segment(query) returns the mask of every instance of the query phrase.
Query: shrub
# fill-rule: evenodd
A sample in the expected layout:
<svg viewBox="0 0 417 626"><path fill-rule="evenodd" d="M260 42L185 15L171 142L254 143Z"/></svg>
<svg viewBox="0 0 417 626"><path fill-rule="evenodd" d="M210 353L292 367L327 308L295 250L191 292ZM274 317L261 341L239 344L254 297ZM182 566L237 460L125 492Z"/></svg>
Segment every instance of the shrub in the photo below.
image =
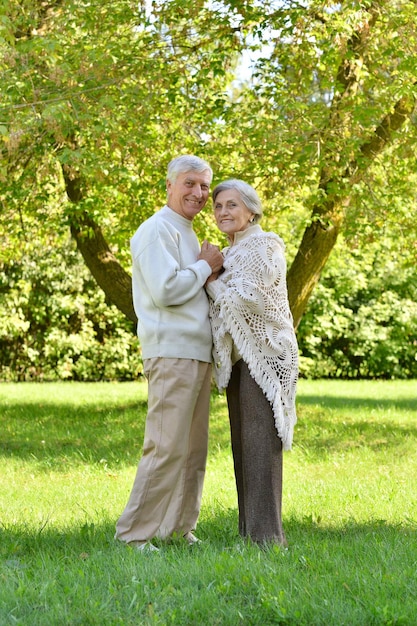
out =
<svg viewBox="0 0 417 626"><path fill-rule="evenodd" d="M31 380L73 380L92 381L116 379L121 380L132 380L142 373L140 349L133 325L116 308L105 301L104 293L98 288L71 242L66 242L60 249L41 249L19 262L12 262L3 266L0 282L0 376L2 380L26 381Z"/></svg>
<svg viewBox="0 0 417 626"><path fill-rule="evenodd" d="M301 354L300 363L302 376L309 378L386 378L408 379L417 377L417 289L414 267L401 267L401 263L391 261L384 246L376 245L368 248L363 254L349 252L344 248L339 248L338 253L329 263L323 276L310 301L308 309L299 327L298 337Z"/></svg>

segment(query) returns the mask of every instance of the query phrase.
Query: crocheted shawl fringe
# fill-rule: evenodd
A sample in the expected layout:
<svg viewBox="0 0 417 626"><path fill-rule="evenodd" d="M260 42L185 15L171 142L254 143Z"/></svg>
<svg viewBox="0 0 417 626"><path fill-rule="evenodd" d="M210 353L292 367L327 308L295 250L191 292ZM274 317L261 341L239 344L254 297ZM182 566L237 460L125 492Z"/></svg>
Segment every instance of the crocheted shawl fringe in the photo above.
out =
<svg viewBox="0 0 417 626"><path fill-rule="evenodd" d="M261 364L255 357L246 338L235 324L229 323L229 334L224 334L221 342L221 336L217 335L214 369L214 375L219 391L224 391L230 379L232 364L231 358L232 346L232 339L237 347L252 376L264 393L272 407L277 433L282 442L284 451L291 449L296 418L295 407L295 387L292 394L285 397L279 379L273 379L266 373Z"/></svg>
<svg viewBox="0 0 417 626"><path fill-rule="evenodd" d="M212 324L214 346L213 350L214 376L219 390L223 391L227 386L230 378L232 366L231 354L234 342L240 354L246 363L252 376L263 391L273 410L276 430L282 441L283 449L287 450L291 448L295 422L296 424L295 396L298 371L297 354L297 345L293 329L289 332L285 331L287 340L290 346L291 359L284 362L277 356L273 362L277 367L273 367L262 356L261 346L256 345L253 338L239 318L239 304L233 304L233 293L229 291L228 296L215 301L210 300L210 316ZM245 247L251 247L250 240L259 239L259 236L253 236L244 242ZM281 370L286 382L284 386L276 370ZM267 232L263 234L264 238L268 236ZM278 298L283 296L277 293Z"/></svg>

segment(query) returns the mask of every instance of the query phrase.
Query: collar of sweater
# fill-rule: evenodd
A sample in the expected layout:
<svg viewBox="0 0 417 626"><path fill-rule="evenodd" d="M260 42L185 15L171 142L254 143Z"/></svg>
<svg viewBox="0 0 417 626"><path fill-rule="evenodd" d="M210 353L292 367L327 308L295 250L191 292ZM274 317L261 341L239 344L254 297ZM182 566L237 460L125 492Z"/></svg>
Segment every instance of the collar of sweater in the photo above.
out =
<svg viewBox="0 0 417 626"><path fill-rule="evenodd" d="M169 221L170 223L175 224L182 225L192 230L192 221L184 217L175 211L170 207L168 205L164 205L159 211L160 215Z"/></svg>
<svg viewBox="0 0 417 626"><path fill-rule="evenodd" d="M245 230L234 233L233 240L229 247L231 247L236 245L248 237L255 234L259 234L263 232L262 228L259 224L255 224L246 228Z"/></svg>

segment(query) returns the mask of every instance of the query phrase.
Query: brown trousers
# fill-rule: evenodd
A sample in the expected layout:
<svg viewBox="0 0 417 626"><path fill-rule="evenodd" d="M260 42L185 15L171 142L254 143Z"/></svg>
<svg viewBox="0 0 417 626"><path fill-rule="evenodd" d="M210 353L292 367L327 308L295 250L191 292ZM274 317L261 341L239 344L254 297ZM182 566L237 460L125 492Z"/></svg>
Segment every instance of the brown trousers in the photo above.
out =
<svg viewBox="0 0 417 626"><path fill-rule="evenodd" d="M233 457L238 499L239 519L239 535L250 537L254 541L259 543L270 541L285 545L286 541L282 525L282 483L283 469L282 444L275 427L272 407L261 389L252 377L246 363L240 359L233 367L230 381L227 390L227 397L229 413Z"/></svg>
<svg viewBox="0 0 417 626"><path fill-rule="evenodd" d="M208 423L211 382L211 364L189 359L155 358L144 361L145 374L148 380L148 408L142 457L139 463L129 500L116 525L116 538L126 542L150 540L154 537L167 538L175 533L182 535L194 529L199 515L205 471L208 445Z"/></svg>

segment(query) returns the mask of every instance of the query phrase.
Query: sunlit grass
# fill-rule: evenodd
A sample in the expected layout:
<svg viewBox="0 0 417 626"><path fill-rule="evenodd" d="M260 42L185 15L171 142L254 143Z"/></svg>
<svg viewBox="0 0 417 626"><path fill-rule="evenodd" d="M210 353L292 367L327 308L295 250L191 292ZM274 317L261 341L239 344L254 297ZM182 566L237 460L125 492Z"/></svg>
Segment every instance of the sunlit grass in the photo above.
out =
<svg viewBox="0 0 417 626"><path fill-rule="evenodd" d="M178 542L161 546L160 553L146 558L113 541L114 525L128 497L141 451L146 405L146 386L140 383L62 384L0 384L0 523L0 624L32 625L115 624L256 625L273 624L366 626L376 624L417 625L417 500L415 483L417 472L417 381L362 381L354 382L300 381L298 397L298 416L294 449L284 456L284 524L289 544L287 552L274 547L263 550L245 543L237 535L236 499L225 398L213 393L208 465L198 532L205 544L192 552Z"/></svg>

